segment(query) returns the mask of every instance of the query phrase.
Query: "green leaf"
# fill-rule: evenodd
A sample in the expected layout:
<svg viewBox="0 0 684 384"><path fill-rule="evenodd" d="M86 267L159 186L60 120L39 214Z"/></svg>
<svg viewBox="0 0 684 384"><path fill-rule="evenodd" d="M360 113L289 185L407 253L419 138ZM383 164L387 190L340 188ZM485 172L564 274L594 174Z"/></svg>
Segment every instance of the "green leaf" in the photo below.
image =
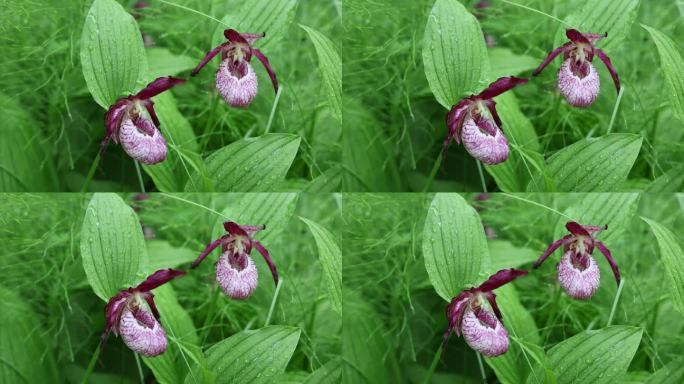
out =
<svg viewBox="0 0 684 384"><path fill-rule="evenodd" d="M298 343L301 331L295 327L276 325L278 326L269 326L256 330L242 331L219 342L206 351L207 367L216 375L215 384L230 383L250 383L254 384L271 383L284 371ZM194 383L188 374L185 383Z"/></svg>
<svg viewBox="0 0 684 384"><path fill-rule="evenodd" d="M670 102L675 115L684 124L684 59L680 50L675 42L663 33L653 28L643 25L641 26L648 31L656 45L661 61L661 66L667 85Z"/></svg>
<svg viewBox="0 0 684 384"><path fill-rule="evenodd" d="M257 48L272 47L283 37L287 29L294 19L297 6L297 0L251 0L247 2L241 2L240 8L232 8L229 14L222 19L223 24L219 25L214 34L212 48L226 41L223 33L224 29L232 28L241 33L266 33L266 37L257 42Z"/></svg>
<svg viewBox="0 0 684 384"><path fill-rule="evenodd" d="M601 40L597 44L599 48L608 50L617 49L621 46L620 44L628 34L635 19L640 1L638 0L592 0L591 2L587 2L575 12L565 18L566 22L583 33L608 33L608 38ZM565 33L567 25L561 25L556 36L556 46L559 46L568 40Z"/></svg>
<svg viewBox="0 0 684 384"><path fill-rule="evenodd" d="M137 272L146 264L146 251L141 226L135 213L118 195L109 193L95 193L92 198L87 208L82 228L80 248L83 266L89 283L97 296L106 302L120 290L135 285Z"/></svg>
<svg viewBox="0 0 684 384"><path fill-rule="evenodd" d="M684 164L680 164L675 166L662 175L657 178L650 184L648 186L645 191L647 193L673 193L681 191L684 183Z"/></svg>
<svg viewBox="0 0 684 384"><path fill-rule="evenodd" d="M488 243L491 264L489 268L490 274L492 274L499 270L507 268L516 268L528 263L534 262L540 255L539 253L531 249L522 247L517 247L508 241L502 240L493 240Z"/></svg>
<svg viewBox="0 0 684 384"><path fill-rule="evenodd" d="M681 244L675 234L662 225L655 221L642 217L642 220L649 224L657 240L660 250L663 266L669 281L668 287L672 296L674 307L684 316L684 252Z"/></svg>
<svg viewBox="0 0 684 384"><path fill-rule="evenodd" d="M340 187L342 182L343 168L340 166L335 166L330 168L308 183L302 192L309 193L331 193L340 191Z"/></svg>
<svg viewBox="0 0 684 384"><path fill-rule="evenodd" d="M159 77L176 75L182 72L194 69L198 62L196 62L194 58L188 56L175 54L165 48L156 47L152 48L148 48L146 51L148 66L148 82Z"/></svg>
<svg viewBox="0 0 684 384"><path fill-rule="evenodd" d="M291 134L273 133L258 137L242 139L226 146L211 154L205 161L206 173L213 190L224 192L257 192L274 190L285 177L297 153L301 140L299 136ZM186 191L193 191L205 184L201 176L195 174L185 186Z"/></svg>
<svg viewBox="0 0 684 384"><path fill-rule="evenodd" d="M88 89L97 103L107 110L120 97L135 93L139 85L144 81L147 74L147 64L142 37L135 20L123 7L113 0L95 0L88 12L82 34L80 55L83 72Z"/></svg>
<svg viewBox="0 0 684 384"><path fill-rule="evenodd" d="M643 139L640 135L617 133L595 138L583 139L559 151L550 157L547 162L547 173L551 180L550 190L561 192L609 192L618 189L629 173L639 153ZM545 180L538 174L528 186L528 191L543 191L546 184Z"/></svg>
<svg viewBox="0 0 684 384"><path fill-rule="evenodd" d="M306 384L313 384L340 383L342 376L342 359L338 357L330 361L323 366L312 373L303 383Z"/></svg>
<svg viewBox="0 0 684 384"><path fill-rule="evenodd" d="M426 75L430 88L438 102L448 109L466 95L479 93L483 84L489 77L489 62L487 50L483 35L478 22L458 0L436 0L434 5L429 15L425 30L422 55Z"/></svg>
<svg viewBox="0 0 684 384"><path fill-rule="evenodd" d="M53 161L48 154L44 145L44 137L38 126L26 109L13 100L0 93L0 109L3 115L3 123L0 127L0 183L0 192L40 192L55 191L57 187L57 181Z"/></svg>
<svg viewBox="0 0 684 384"><path fill-rule="evenodd" d="M430 280L436 291L441 297L448 301L464 288L469 285L478 285L481 279L481 273L487 270L489 262L489 253L486 239L481 221L475 210L458 194L437 193L434 198L429 208L424 228L422 249L426 267Z"/></svg>
<svg viewBox="0 0 684 384"><path fill-rule="evenodd" d="M300 217L301 220L307 224L313 235L319 250L319 259L325 276L328 283L329 294L333 309L342 315L342 254L339 246L333 235L330 231L313 221Z"/></svg>
<svg viewBox="0 0 684 384"><path fill-rule="evenodd" d="M667 384L671 383L684 382L684 356L680 356L666 365L666 366L660 369L651 375L643 384Z"/></svg>
<svg viewBox="0 0 684 384"><path fill-rule="evenodd" d="M192 250L185 248L173 246L166 241L162 240L149 240L146 244L149 261L147 265L147 272L153 272L159 269L168 268L176 268L183 264L189 263L195 260L199 254Z"/></svg>
<svg viewBox="0 0 684 384"><path fill-rule="evenodd" d="M548 359L559 384L605 384L614 383L624 375L640 343L643 331L641 328L629 326L612 326L598 330L584 331L559 343L548 351ZM526 383L542 383L534 379L544 377L540 369L536 369L534 374L530 374Z"/></svg>
<svg viewBox="0 0 684 384"><path fill-rule="evenodd" d="M53 354L53 346L46 343L52 338L43 336L45 329L39 322L37 314L30 308L27 302L8 289L0 286L0 299L2 306L0 313L0 383L54 383L59 382Z"/></svg>
<svg viewBox="0 0 684 384"><path fill-rule="evenodd" d="M342 123L342 62L336 46L329 38L317 31L309 27L300 24L300 27L308 33L315 47L319 60L319 67L322 79L327 91L327 95L333 117Z"/></svg>
<svg viewBox="0 0 684 384"><path fill-rule="evenodd" d="M542 60L521 54L517 54L506 48L495 47L488 50L491 69L490 74L490 81L493 81L501 77L507 76L518 75L523 72L530 71L536 68Z"/></svg>

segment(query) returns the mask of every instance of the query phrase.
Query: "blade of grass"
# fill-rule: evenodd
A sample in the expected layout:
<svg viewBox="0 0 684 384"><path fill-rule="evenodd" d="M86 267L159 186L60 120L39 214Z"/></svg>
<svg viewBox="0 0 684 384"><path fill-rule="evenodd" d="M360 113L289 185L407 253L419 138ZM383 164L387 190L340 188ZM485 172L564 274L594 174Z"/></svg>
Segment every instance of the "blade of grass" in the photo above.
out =
<svg viewBox="0 0 684 384"><path fill-rule="evenodd" d="M280 289L282 285L284 279L281 277L279 280L275 290L274 294L269 310L264 326L265 327L269 325L273 312L277 299L279 295Z"/></svg>

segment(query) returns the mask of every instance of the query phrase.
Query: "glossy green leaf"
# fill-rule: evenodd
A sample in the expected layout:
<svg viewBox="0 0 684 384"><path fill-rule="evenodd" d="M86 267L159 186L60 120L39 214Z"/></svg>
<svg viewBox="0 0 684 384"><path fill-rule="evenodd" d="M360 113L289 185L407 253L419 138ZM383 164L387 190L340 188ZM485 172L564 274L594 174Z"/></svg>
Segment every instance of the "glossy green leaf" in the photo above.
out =
<svg viewBox="0 0 684 384"><path fill-rule="evenodd" d="M682 186L684 185L684 164L680 164L673 167L669 170L656 178L653 182L649 184L645 191L648 193L675 193L683 190Z"/></svg>
<svg viewBox="0 0 684 384"><path fill-rule="evenodd" d="M260 192L274 190L285 177L297 153L301 140L299 136L291 134L273 133L253 138L248 138L237 141L222 148L210 155L205 161L205 167L206 175L213 190L223 192ZM195 191L205 184L204 180L196 173L185 186L186 191Z"/></svg>
<svg viewBox="0 0 684 384"><path fill-rule="evenodd" d="M643 220L649 224L657 240L660 250L660 257L669 282L667 286L672 296L674 307L684 316L684 251L680 242L675 234L661 224L647 218L642 217Z"/></svg>
<svg viewBox="0 0 684 384"><path fill-rule="evenodd" d="M548 351L548 359L559 384L607 384L614 383L624 375L640 343L643 331L641 328L629 326L611 326L598 330L584 331L559 343ZM536 374L530 374L526 383L543 383L539 379L544 377L537 367Z"/></svg>
<svg viewBox="0 0 684 384"><path fill-rule="evenodd" d="M643 384L662 384L677 383L684 382L684 356L681 356L668 363L665 367L661 368L650 376Z"/></svg>
<svg viewBox="0 0 684 384"><path fill-rule="evenodd" d="M0 93L0 106L3 116L3 123L0 127L0 183L0 192L39 192L56 191L57 183L53 161L48 154L44 145L44 137L37 124L26 110L15 101Z"/></svg>
<svg viewBox="0 0 684 384"><path fill-rule="evenodd" d="M625 181L639 153L644 137L632 134L617 133L595 138L581 140L557 152L547 160L547 175L551 178L549 186L543 177L537 175L528 186L528 191L544 191L546 186L550 191L567 192L609 192L620 188L621 183Z"/></svg>
<svg viewBox="0 0 684 384"><path fill-rule="evenodd" d="M315 371L308 377L302 382L305 384L317 384L338 383L341 381L342 373L342 358L335 358L324 365L320 368Z"/></svg>
<svg viewBox="0 0 684 384"><path fill-rule="evenodd" d="M481 221L475 210L458 194L437 193L434 198L429 208L424 228L422 249L426 268L430 281L439 295L448 301L469 285L479 285L482 279L481 272L485 273L489 266L489 253L486 239Z"/></svg>
<svg viewBox="0 0 684 384"><path fill-rule="evenodd" d="M109 193L95 193L92 198L87 208L82 228L80 248L83 266L88 280L94 292L106 302L121 289L136 285L137 281L136 274L146 263L146 251L141 227L136 214L118 195Z"/></svg>
<svg viewBox="0 0 684 384"><path fill-rule="evenodd" d="M59 382L53 355L53 346L46 343L50 339L43 336L43 328L36 313L30 308L28 303L20 298L10 290L0 286L0 301L2 301L2 310L0 310L0 383L52 383Z"/></svg>
<svg viewBox="0 0 684 384"><path fill-rule="evenodd" d="M197 257L198 253L189 249L181 247L176 247L163 240L151 240L146 242L146 246L149 260L148 259L147 270L149 272L153 272L159 269L168 268L176 268L184 264L194 261Z"/></svg>
<svg viewBox="0 0 684 384"><path fill-rule="evenodd" d="M501 77L515 75L520 75L521 73L534 70L542 60L522 54L516 54L507 48L495 47L488 50L491 69L490 72L490 81L493 81Z"/></svg>
<svg viewBox="0 0 684 384"><path fill-rule="evenodd" d="M147 75L147 64L142 37L135 20L116 0L95 0L88 12L82 34L80 55L82 68L88 89L97 103L107 110L119 97L135 94Z"/></svg>
<svg viewBox="0 0 684 384"><path fill-rule="evenodd" d="M300 217L300 219L306 223L311 231L318 247L320 263L327 281L330 298L334 310L341 314L342 312L342 253L337 241L332 233L327 229L313 221Z"/></svg>
<svg viewBox="0 0 684 384"><path fill-rule="evenodd" d="M266 33L266 37L260 40L256 43L257 48L272 47L284 36L286 31L294 19L297 7L297 0L251 0L246 2L241 2L240 6L229 9L229 13L222 20L222 24L218 26L214 34L213 43L213 47L225 41L223 33L224 29L232 28L241 33ZM269 52L264 52L267 56Z"/></svg>
<svg viewBox="0 0 684 384"><path fill-rule="evenodd" d="M215 384L232 383L250 383L254 384L271 383L284 371L298 343L301 331L295 327L276 325L278 326L269 326L256 330L247 330L233 335L217 343L206 351L207 366L215 375ZM193 383L189 374L185 382Z"/></svg>
<svg viewBox="0 0 684 384"><path fill-rule="evenodd" d="M684 124L684 58L677 44L670 38L661 32L648 26L642 25L650 34L657 48L660 58L662 71L666 81L670 103L676 117Z"/></svg>
<svg viewBox="0 0 684 384"><path fill-rule="evenodd" d="M334 166L321 174L306 185L303 192L310 193L327 193L338 192L342 183L343 169L341 166Z"/></svg>
<svg viewBox="0 0 684 384"><path fill-rule="evenodd" d="M426 75L430 88L438 101L444 108L449 108L465 96L479 93L489 76L489 62L487 50L482 31L477 20L466 9L458 0L436 0L428 18L425 30L422 55Z"/></svg>
<svg viewBox="0 0 684 384"><path fill-rule="evenodd" d="M493 240L488 243L490 258L490 265L489 270L491 275L492 274L499 270L507 268L517 268L522 266L522 265L534 262L540 255L539 253L529 248L519 247L514 245L508 241L504 240Z"/></svg>
<svg viewBox="0 0 684 384"><path fill-rule="evenodd" d="M196 62L194 58L180 54L174 54L166 48L156 47L146 49L146 53L148 65L148 80L150 81L156 78L166 76L174 76L180 73L194 69L198 62Z"/></svg>
<svg viewBox="0 0 684 384"><path fill-rule="evenodd" d="M300 25L308 34L312 41L316 50L318 56L320 73L327 92L328 101L334 118L342 123L342 62L338 51L333 41L321 33L307 26Z"/></svg>

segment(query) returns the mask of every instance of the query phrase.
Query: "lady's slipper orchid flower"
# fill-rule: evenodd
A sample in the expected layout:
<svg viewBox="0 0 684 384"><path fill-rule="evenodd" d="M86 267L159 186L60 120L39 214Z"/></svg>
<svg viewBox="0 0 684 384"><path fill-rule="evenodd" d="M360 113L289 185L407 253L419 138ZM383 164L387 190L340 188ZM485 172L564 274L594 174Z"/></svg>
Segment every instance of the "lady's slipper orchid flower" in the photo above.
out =
<svg viewBox="0 0 684 384"><path fill-rule="evenodd" d="M269 75L277 94L278 88L278 82L268 60L261 51L251 45L266 34L254 34L240 33L232 29L227 29L223 31L227 42L209 51L196 68L192 71L191 76L195 76L207 63L220 53L222 62L216 73L216 88L229 105L235 107L246 107L253 101L258 89L258 83L256 75L250 63L253 54L261 61Z"/></svg>
<svg viewBox="0 0 684 384"><path fill-rule="evenodd" d="M473 95L461 100L457 104L453 105L446 119L449 132L443 144L443 150L445 154L451 141L455 140L458 144L462 142L468 152L475 158L486 164L497 164L507 160L509 152L508 143L501 129L502 123L496 111L496 104L492 99L518 85L526 83L527 79L512 77L503 77L490 84L488 88L477 95Z"/></svg>
<svg viewBox="0 0 684 384"><path fill-rule="evenodd" d="M150 357L159 355L167 349L167 341L165 331L159 322L160 316L154 301L154 296L150 291L166 283L175 277L182 276L186 272L170 269L163 269L155 272L137 286L121 291L109 300L105 308L106 327L102 335L103 344L111 330L115 335L121 336L125 344L132 350L144 356Z"/></svg>
<svg viewBox="0 0 684 384"><path fill-rule="evenodd" d="M220 245L222 252L216 264L216 279L223 290L229 297L240 300L250 297L257 285L258 277L256 266L249 255L254 246L263 256L272 274L275 283L278 284L278 275L275 265L271 260L268 252L261 243L253 239L256 232L265 229L265 226L242 226L229 220L223 224L227 234L209 244L193 263L192 268L196 268L206 256Z"/></svg>
<svg viewBox="0 0 684 384"><path fill-rule="evenodd" d="M576 107L588 107L594 102L599 93L600 87L600 82L598 74L592 63L594 55L598 56L606 66L612 78L618 94L620 90L620 83L619 78L608 56L600 49L595 47L595 43L601 39L607 37L607 33L602 35L596 34L583 34L574 29L567 29L566 35L570 41L562 46L554 49L534 72L532 76L536 76L557 56L563 52L564 60L558 74L558 87L561 93L570 104Z"/></svg>
<svg viewBox="0 0 684 384"><path fill-rule="evenodd" d="M551 244L533 266L536 269L558 248L562 245L564 253L557 267L559 282L568 295L576 299L584 300L591 298L598 288L600 281L600 271L596 262L592 256L594 247L598 248L605 256L612 270L618 285L620 284L620 272L607 247L601 242L595 239L596 233L608 229L607 225L602 227L581 225L573 221L566 223L566 228L571 234L567 235Z"/></svg>
<svg viewBox="0 0 684 384"><path fill-rule="evenodd" d="M160 124L154 109L154 104L150 99L178 84L185 82L184 79L169 77L161 77L154 80L138 93L118 100L109 109L105 115L105 121L106 133L100 145L100 154L102 155L110 139L121 144L126 153L134 159L144 164L155 164L165 160L167 152L166 142L159 129Z"/></svg>
<svg viewBox="0 0 684 384"><path fill-rule="evenodd" d="M445 345L452 331L458 336L462 334L467 344L472 348L482 354L489 357L499 356L507 351L509 346L508 333L502 323L502 315L496 303L496 296L492 291L510 282L518 277L526 275L527 271L512 269L504 269L497 272L480 286L463 291L453 298L447 308L448 328L444 335Z"/></svg>

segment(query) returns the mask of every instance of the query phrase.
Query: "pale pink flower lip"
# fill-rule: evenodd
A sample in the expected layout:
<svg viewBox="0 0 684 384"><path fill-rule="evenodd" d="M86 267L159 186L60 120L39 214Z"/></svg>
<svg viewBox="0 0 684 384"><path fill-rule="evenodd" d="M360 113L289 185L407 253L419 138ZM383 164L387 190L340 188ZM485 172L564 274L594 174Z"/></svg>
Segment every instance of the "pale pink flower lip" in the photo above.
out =
<svg viewBox="0 0 684 384"><path fill-rule="evenodd" d="M508 142L501 129L503 125L497 112L495 103L492 99L518 85L526 83L527 79L512 77L502 77L492 83L478 95L472 95L453 105L446 118L448 129L448 134L443 144L443 151L445 155L452 140L463 144L470 155L486 164L494 165L503 162L508 158L509 152Z"/></svg>
<svg viewBox="0 0 684 384"><path fill-rule="evenodd" d="M216 74L216 88L227 103L234 107L245 107L250 105L257 93L258 87L257 77L250 63L252 56L256 57L264 66L271 80L275 92L278 92L278 82L276 76L266 56L258 49L252 46L259 39L265 37L265 33L261 34L240 33L233 29L225 29L224 34L227 41L208 52L191 74L191 76L197 75L206 64L219 54L221 54L221 64Z"/></svg>
<svg viewBox="0 0 684 384"><path fill-rule="evenodd" d="M496 302L496 296L492 291L510 282L518 277L527 275L527 271L512 269L504 269L497 272L479 286L462 291L452 299L446 310L448 322L448 327L444 334L443 343L446 344L451 333L455 332L458 337L462 334L467 344L472 348L482 354L489 357L499 356L507 351L509 346L508 333L502 322L503 317Z"/></svg>
<svg viewBox="0 0 684 384"><path fill-rule="evenodd" d="M601 231L606 230L608 226L597 226L581 225L574 221L566 222L566 229L571 233L553 242L544 252L538 260L534 263L533 268L539 268L544 261L557 249L562 245L564 253L557 267L559 282L568 295L576 299L585 300L591 298L598 288L600 283L600 271L597 264L592 255L594 248L598 248L601 253L605 256L611 268L618 285L620 284L620 272L608 248L601 242L595 239L596 235Z"/></svg>
<svg viewBox="0 0 684 384"><path fill-rule="evenodd" d="M192 264L191 268L195 268L215 249L221 245L222 254L216 264L216 279L220 286L229 297L241 300L250 297L257 285L258 279L257 268L249 255L253 247L261 253L271 272L274 281L277 287L278 281L278 275L276 267L265 247L258 241L252 238L259 231L264 230L266 226L243 226L231 221L223 222L227 234L209 244Z"/></svg>
<svg viewBox="0 0 684 384"><path fill-rule="evenodd" d="M584 34L574 29L566 29L566 36L570 41L552 51L534 72L533 76L539 75L548 64L560 54L563 53L564 60L558 75L558 87L561 93L571 105L582 108L590 106L599 94L600 84L598 74L592 62L595 54L605 64L612 78L618 93L620 92L620 81L618 75L613 66L609 57L600 49L595 46L597 41L607 37L607 33L603 34Z"/></svg>
<svg viewBox="0 0 684 384"><path fill-rule="evenodd" d="M121 291L109 300L105 308L106 327L101 336L101 345L102 347L110 331L116 336L120 335L127 346L134 351L144 356L150 357L159 355L166 350L167 346L166 334L162 326L159 322L160 315L154 302L154 296L151 291L176 277L185 275L185 272L171 269L163 269L155 272L137 286Z"/></svg>

